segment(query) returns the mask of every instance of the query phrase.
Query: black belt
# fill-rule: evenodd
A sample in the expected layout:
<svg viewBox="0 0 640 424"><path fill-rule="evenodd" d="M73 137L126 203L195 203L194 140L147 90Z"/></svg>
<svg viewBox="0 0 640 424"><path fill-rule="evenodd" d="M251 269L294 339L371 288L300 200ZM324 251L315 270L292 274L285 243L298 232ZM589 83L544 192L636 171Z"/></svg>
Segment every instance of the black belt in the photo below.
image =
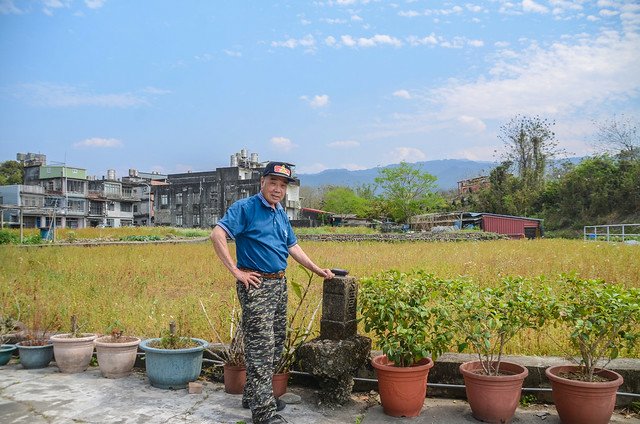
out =
<svg viewBox="0 0 640 424"><path fill-rule="evenodd" d="M273 273L265 273L255 270L240 268L240 270L247 272L254 272L260 274L261 277L267 279L280 279L284 278L285 274L285 271L281 271Z"/></svg>

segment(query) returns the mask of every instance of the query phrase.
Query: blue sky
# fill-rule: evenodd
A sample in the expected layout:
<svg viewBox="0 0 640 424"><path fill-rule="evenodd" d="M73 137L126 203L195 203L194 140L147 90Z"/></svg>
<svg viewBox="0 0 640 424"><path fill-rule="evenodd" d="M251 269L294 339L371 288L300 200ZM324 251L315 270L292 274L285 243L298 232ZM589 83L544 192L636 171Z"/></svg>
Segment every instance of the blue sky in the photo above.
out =
<svg viewBox="0 0 640 424"><path fill-rule="evenodd" d="M229 156L243 148L259 154L261 160L285 160L296 164L298 173L313 173L335 168L362 169L393 163L455 158L492 161L500 151L499 128L517 114L554 119L558 141L571 155L590 154L596 122L620 116L637 120L640 114L640 3L636 1L543 0L450 2L411 0L244 1L90 0L0 0L0 160L14 159L17 152L45 153L49 161L87 168L89 175L106 175L106 169L116 169L120 177L130 168L167 173L209 170L229 164Z"/></svg>

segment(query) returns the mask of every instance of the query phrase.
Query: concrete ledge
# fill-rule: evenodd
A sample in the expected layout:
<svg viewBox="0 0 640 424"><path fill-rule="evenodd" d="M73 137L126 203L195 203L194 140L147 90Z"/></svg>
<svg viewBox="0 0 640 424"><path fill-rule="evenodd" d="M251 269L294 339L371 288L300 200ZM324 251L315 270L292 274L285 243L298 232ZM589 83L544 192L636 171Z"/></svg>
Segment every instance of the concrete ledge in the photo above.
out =
<svg viewBox="0 0 640 424"><path fill-rule="evenodd" d="M569 364L573 362L561 357L517 356L508 355L503 357L504 361L512 362L524 366L529 370L529 374L524 383L524 388L550 388L550 383L545 376L545 369L551 365ZM462 385L464 384L463 378L458 368L461 363L477 359L477 355L448 353L439 357L430 371L428 378L428 383ZM617 392L640 394L640 359L632 358L619 358L612 361L606 368L618 372L624 378L624 382ZM429 387L427 392L430 397L465 398L464 388L451 388ZM377 390L377 382L357 380L353 390L362 391ZM368 362L364 367L360 368L357 373L356 378L374 379L376 373ZM551 402L551 393L547 391L524 391L529 395L533 395L540 401ZM616 403L620 406L628 405L632 400L638 401L638 397L622 396L618 395ZM371 357L379 355L381 351L372 351Z"/></svg>

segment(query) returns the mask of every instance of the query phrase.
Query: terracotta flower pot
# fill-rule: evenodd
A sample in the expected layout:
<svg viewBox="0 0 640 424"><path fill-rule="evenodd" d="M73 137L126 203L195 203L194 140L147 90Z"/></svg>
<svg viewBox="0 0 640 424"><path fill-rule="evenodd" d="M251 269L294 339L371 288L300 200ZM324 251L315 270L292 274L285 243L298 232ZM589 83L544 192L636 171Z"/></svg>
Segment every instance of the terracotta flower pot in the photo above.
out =
<svg viewBox="0 0 640 424"><path fill-rule="evenodd" d="M224 380L225 392L231 394L242 394L246 383L246 366L236 366L232 365L224 364L223 368L224 372Z"/></svg>
<svg viewBox="0 0 640 424"><path fill-rule="evenodd" d="M426 386L429 369L434 365L433 361L429 358L424 358L415 365L408 367L396 367L387 358L385 354L372 359L372 365L376 370L378 381L378 389L385 414L396 417L415 417L419 415L423 406L426 395Z"/></svg>
<svg viewBox="0 0 640 424"><path fill-rule="evenodd" d="M53 351L56 364L62 373L75 373L84 372L88 367L92 358L94 349L94 342L97 337L97 334L83 334L82 337L70 337L70 334L60 334L51 336L50 340L53 344Z"/></svg>
<svg viewBox="0 0 640 424"><path fill-rule="evenodd" d="M124 377L130 374L135 363L138 347L141 340L136 337L121 337L119 341L113 341L112 335L101 337L95 340L98 364L103 377L108 378L119 378Z"/></svg>
<svg viewBox="0 0 640 424"><path fill-rule="evenodd" d="M287 372L285 373L278 373L273 375L272 382L273 390L273 394L276 399L283 395L287 392L288 385L289 373Z"/></svg>
<svg viewBox="0 0 640 424"><path fill-rule="evenodd" d="M464 378L467 399L470 405L474 417L481 421L500 424L511 422L519 403L523 382L529 371L521 365L505 362L500 362L500 372L504 374L496 376L485 375L477 372L482 370L481 361L470 361L460 365L459 369Z"/></svg>
<svg viewBox="0 0 640 424"><path fill-rule="evenodd" d="M551 366L545 370L545 374L551 382L553 399L559 416L563 424L579 424L583 423L598 424L604 424L608 423L612 415L615 405L617 388L624 382L622 375L610 370L597 370L595 374L608 380L604 382L588 382L564 378L559 375L579 370L580 366L570 365Z"/></svg>

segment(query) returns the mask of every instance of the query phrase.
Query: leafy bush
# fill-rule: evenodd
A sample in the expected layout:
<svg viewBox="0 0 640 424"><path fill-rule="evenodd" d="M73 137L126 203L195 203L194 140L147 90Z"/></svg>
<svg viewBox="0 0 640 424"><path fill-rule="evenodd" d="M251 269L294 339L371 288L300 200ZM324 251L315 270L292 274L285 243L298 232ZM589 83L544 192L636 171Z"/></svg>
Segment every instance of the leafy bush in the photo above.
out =
<svg viewBox="0 0 640 424"><path fill-rule="evenodd" d="M562 290L559 297L556 318L565 325L569 332L568 337L574 350L573 354L577 354L580 358L583 372L587 381L593 381L594 373L597 367L604 368L623 351L627 351L633 348L640 337L640 288L627 288L619 284L609 284L602 280L590 279L581 279L574 276L563 276L560 286ZM602 360L606 361L603 365Z"/></svg>
<svg viewBox="0 0 640 424"><path fill-rule="evenodd" d="M120 237L120 241L138 241L142 242L151 241L155 241L162 240L161 236L155 235L130 235L128 236Z"/></svg>
<svg viewBox="0 0 640 424"><path fill-rule="evenodd" d="M18 244L19 242L19 238L14 232L7 230L2 229L1 231L0 229L0 244Z"/></svg>
<svg viewBox="0 0 640 424"><path fill-rule="evenodd" d="M452 281L447 289L442 291L445 307L451 311L451 323L459 338L458 349L460 353L469 347L476 353L486 375L499 375L502 356L506 345L510 340L526 328L541 328L546 320L552 317L554 305L550 287L541 285L534 287L531 282L520 277L506 277L495 287L484 288L468 280L460 279Z"/></svg>
<svg viewBox="0 0 640 424"><path fill-rule="evenodd" d="M40 234L32 234L34 235L24 236L22 244L26 244L31 245L39 244L42 242L42 238Z"/></svg>
<svg viewBox="0 0 640 424"><path fill-rule="evenodd" d="M358 305L366 331L373 331L383 352L396 366L407 367L430 355L434 360L447 349L453 336L448 318L448 313L441 305L440 289L446 282L438 280L432 275L421 271L407 274L396 271L387 271L376 276L362 279L360 288Z"/></svg>

